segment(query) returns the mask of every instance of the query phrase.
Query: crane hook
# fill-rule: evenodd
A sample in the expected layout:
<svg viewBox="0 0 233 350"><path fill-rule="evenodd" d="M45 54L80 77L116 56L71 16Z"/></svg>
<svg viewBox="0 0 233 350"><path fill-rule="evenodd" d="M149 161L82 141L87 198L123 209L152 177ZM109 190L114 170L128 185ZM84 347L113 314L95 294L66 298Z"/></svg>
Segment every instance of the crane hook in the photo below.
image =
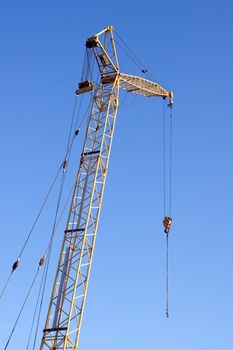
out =
<svg viewBox="0 0 233 350"><path fill-rule="evenodd" d="M164 232L167 234L169 233L171 226L172 222L172 218L170 217L168 217L166 216L163 221L164 228Z"/></svg>

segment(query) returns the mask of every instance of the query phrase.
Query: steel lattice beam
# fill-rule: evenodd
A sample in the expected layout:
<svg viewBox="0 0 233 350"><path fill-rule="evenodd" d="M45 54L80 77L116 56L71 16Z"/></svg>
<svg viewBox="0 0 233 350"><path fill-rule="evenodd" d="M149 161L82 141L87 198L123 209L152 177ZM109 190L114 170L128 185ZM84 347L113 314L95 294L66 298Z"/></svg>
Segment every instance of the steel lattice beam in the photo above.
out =
<svg viewBox="0 0 233 350"><path fill-rule="evenodd" d="M101 206L107 173L110 154L118 105L119 84L119 80L115 79L111 84L104 84L100 83L94 94L93 101L82 154L81 155L79 168L63 242L53 290L41 345L41 349L77 349L85 301L93 254ZM95 49L95 54L99 56L99 52L104 50L104 47L99 47ZM104 73L105 67L100 66L100 70ZM105 41L110 33L110 40L112 32L106 34ZM108 72L114 73L112 69L108 67ZM118 65L114 65L114 72L116 68Z"/></svg>

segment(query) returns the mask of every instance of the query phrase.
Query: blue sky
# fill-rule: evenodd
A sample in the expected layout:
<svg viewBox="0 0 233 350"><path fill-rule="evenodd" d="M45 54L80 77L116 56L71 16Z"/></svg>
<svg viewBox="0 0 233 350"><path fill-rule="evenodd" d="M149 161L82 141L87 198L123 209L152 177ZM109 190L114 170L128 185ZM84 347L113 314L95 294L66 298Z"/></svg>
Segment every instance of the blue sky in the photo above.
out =
<svg viewBox="0 0 233 350"><path fill-rule="evenodd" d="M232 151L233 145L232 98L233 58L232 37L233 33L231 1L173 1L159 2L146 0L140 4L132 1L107 2L49 1L32 2L24 0L1 3L0 9L1 62L0 66L1 120L0 140L2 153L0 178L1 194L0 198L1 224L0 286L2 286L21 247L64 153L74 100L74 91L80 79L86 38L108 25L113 25L128 44L167 90L173 89L175 95L174 112L173 205L174 222L170 242L170 320L165 319L165 239L162 228L163 211L162 170L162 104L160 100L128 97L119 110L90 283L79 349L115 349L207 350L232 349L233 338L232 333L233 312L232 251ZM3 348L40 258L50 236L56 196L55 192L25 252L21 264L0 304L0 346ZM8 349L25 348L38 288L37 283ZM56 236L40 331L43 326L63 232L64 221ZM73 152L66 192L70 189L81 152L84 131L83 129ZM141 75L136 69L133 73Z"/></svg>

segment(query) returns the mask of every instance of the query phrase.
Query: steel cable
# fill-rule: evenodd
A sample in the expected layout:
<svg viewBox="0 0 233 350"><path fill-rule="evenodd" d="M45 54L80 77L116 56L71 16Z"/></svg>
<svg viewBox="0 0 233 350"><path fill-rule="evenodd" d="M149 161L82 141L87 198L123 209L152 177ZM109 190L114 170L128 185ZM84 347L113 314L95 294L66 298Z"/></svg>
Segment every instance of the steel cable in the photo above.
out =
<svg viewBox="0 0 233 350"><path fill-rule="evenodd" d="M58 220L57 221L57 217L60 205L61 197L64 185L65 175L67 173L63 173L63 177L62 177L60 189L59 193L57 206L55 215L53 227L51 236L50 241L45 253L46 255L48 252L48 257L46 261L45 274L43 279L42 280L41 285L42 291L39 309L37 320L36 328L33 345L33 350L35 349L38 332L40 319L41 315L45 290L46 283L47 279L49 265L52 247L53 239L62 215L64 211L70 197L73 191L73 186L70 192L67 200L61 212L61 214ZM91 105L91 99L87 108L79 125L80 129L89 110ZM68 151L70 156L71 153L71 149L75 138L74 134L73 138L70 143L70 147ZM75 125L77 126L78 119L78 115L77 118Z"/></svg>
<svg viewBox="0 0 233 350"><path fill-rule="evenodd" d="M70 158L72 147L75 139L77 135L74 134L72 140L71 139L74 124L76 129L79 117L79 115L81 107L82 99L81 100L80 106L75 120L76 109L77 103L77 97L75 97L75 100L72 115L67 145L65 156L63 161L58 170L46 195L44 200L34 221L27 237L23 245L16 261L17 262L19 262L20 258L21 258L26 247L31 237L37 223L49 198L52 191L54 187L60 173L62 169L67 158L68 157ZM0 294L0 299L2 298L8 286L12 276L16 268L10 272ZM79 128L80 129L89 108L90 104L89 104L88 108L81 121Z"/></svg>
<svg viewBox="0 0 233 350"><path fill-rule="evenodd" d="M166 317L169 318L169 234L166 234Z"/></svg>
<svg viewBox="0 0 233 350"><path fill-rule="evenodd" d="M45 271L45 270L44 268L41 281L39 290L37 299L36 304L33 315L33 318L30 330L28 339L27 346L26 350L30 349L29 348L32 334L35 321L36 317L36 315L39 304L40 297L42 289L42 285L43 285L42 283L44 279Z"/></svg>
<svg viewBox="0 0 233 350"><path fill-rule="evenodd" d="M170 117L169 142L168 155L169 159L167 163L166 157L167 150L166 147L166 137L167 139L166 130L166 118L165 101L164 99L163 110L163 155L164 153L163 162L164 182L163 186L164 198L164 218L172 220L171 218L172 212L172 138L173 134L172 112L172 105L169 105L170 109ZM166 236L166 317L169 318L169 234L170 228L165 230ZM166 173L167 164L169 168L169 174ZM166 186L168 180L168 194L166 188ZM166 217L167 211L168 210L169 217ZM168 205L167 203L167 196L168 197Z"/></svg>
<svg viewBox="0 0 233 350"><path fill-rule="evenodd" d="M19 312L13 327L6 343L4 350L6 350L9 344L14 332L19 320L24 308L29 297L35 282L39 272L39 269L37 269L37 271L34 277L30 287L28 291L22 306Z"/></svg>
<svg viewBox="0 0 233 350"><path fill-rule="evenodd" d="M39 219L46 204L51 193L59 175L62 168L62 165L61 165L58 170L52 183L48 191L40 209L32 226L27 237L19 254L18 257L17 261L19 261L28 243L30 238ZM7 288L14 271L16 271L12 269L4 286L0 295L0 299L1 299L5 292Z"/></svg>
<svg viewBox="0 0 233 350"><path fill-rule="evenodd" d="M130 52L131 56L123 49L121 45L120 46L118 41L118 44L120 47L125 53L135 64L141 71L151 79L156 82L158 83L157 79L149 72L147 68L143 63L136 55L133 51L122 38L119 34L119 33L115 31L116 34L123 44L127 49Z"/></svg>
<svg viewBox="0 0 233 350"><path fill-rule="evenodd" d="M163 188L164 206L164 218L166 215L166 101L164 98L163 103Z"/></svg>
<svg viewBox="0 0 233 350"><path fill-rule="evenodd" d="M171 214L172 210L172 166L173 158L172 160L173 154L172 152L173 148L173 114L172 105L170 108L170 166L169 181L170 185L169 194L169 215L171 218L172 212Z"/></svg>
<svg viewBox="0 0 233 350"><path fill-rule="evenodd" d="M52 248L53 242L54 237L57 223L57 218L59 210L62 195L65 179L65 172L63 172L63 175L61 181L60 187L57 204L55 214L52 231L50 239L47 257L45 269L45 274L44 279L42 283L43 284L41 298L40 303L38 316L37 321L36 331L34 339L33 350L35 349L36 342L41 313L43 304L45 290L47 279L49 266L51 255Z"/></svg>
<svg viewBox="0 0 233 350"><path fill-rule="evenodd" d="M67 200L58 220L58 216L59 210L65 181L66 173L66 165L67 157L70 158L71 152L75 137L77 136L76 131L71 141L72 132L74 124L77 100L77 97L75 97L75 102L73 110L72 117L66 151L64 161L61 165L49 190L42 205L36 218L31 229L21 250L17 261L14 263L13 268L6 282L0 297L1 298L5 291L8 285L13 272L19 264L19 260L23 253L42 212L52 190L59 175L62 168L63 168L63 173L61 181L57 204L56 209L52 231L50 240L49 245L46 250L46 254L48 253L46 264L41 282L40 288L37 300L34 314L30 331L27 346L27 350L29 347L32 333L38 307L39 305L39 310L34 341L33 349L35 349L36 340L37 336L40 318L43 302L50 260L54 236L62 215L69 200ZM19 320L30 294L35 282L38 275L39 269L38 269L24 301L6 344L4 350L6 350L12 337ZM80 128L90 107L91 100L89 105L80 123ZM81 107L80 107L76 119L75 124L75 128L76 128ZM17 265L14 269L15 263ZM40 305L38 304L40 299ZM70 193L68 198L70 198Z"/></svg>

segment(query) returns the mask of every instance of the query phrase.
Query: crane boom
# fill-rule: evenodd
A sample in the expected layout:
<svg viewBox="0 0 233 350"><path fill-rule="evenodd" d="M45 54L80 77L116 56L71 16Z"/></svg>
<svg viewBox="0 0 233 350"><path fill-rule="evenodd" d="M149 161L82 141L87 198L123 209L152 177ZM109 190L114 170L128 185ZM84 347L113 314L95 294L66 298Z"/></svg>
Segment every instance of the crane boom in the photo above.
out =
<svg viewBox="0 0 233 350"><path fill-rule="evenodd" d="M101 207L106 179L118 106L119 88L146 96L154 96L171 97L171 93L169 93L157 84L141 78L120 73L113 34L113 27L108 27L99 33L87 39L86 44L87 50L91 50L95 58L100 74L100 78L94 93L82 152L66 227L51 297L41 343L40 350L49 349L53 350L58 349L74 350L78 348L78 344L92 261ZM77 91L77 95L84 92L92 90L92 86L83 82Z"/></svg>
<svg viewBox="0 0 233 350"><path fill-rule="evenodd" d="M129 92L135 93L140 95L150 97L154 96L158 96L166 98L166 97L170 98L171 102L172 102L173 97L173 93L167 91L163 88L157 83L143 78L131 75L121 73L116 76L116 74L112 76L103 77L101 81L103 85L104 84L109 83L113 81L117 78L119 80L120 88L121 88L128 91Z"/></svg>

